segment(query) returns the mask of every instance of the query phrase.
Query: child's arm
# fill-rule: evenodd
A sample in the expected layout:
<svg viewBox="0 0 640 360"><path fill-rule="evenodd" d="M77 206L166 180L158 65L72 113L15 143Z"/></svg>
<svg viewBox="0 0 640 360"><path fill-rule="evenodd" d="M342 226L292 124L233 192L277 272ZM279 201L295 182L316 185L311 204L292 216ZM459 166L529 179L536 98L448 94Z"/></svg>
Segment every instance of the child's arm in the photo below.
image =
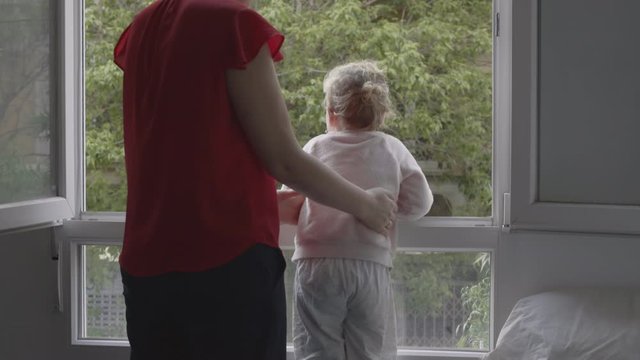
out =
<svg viewBox="0 0 640 360"><path fill-rule="evenodd" d="M411 174L402 181L397 202L398 208L398 218L404 220L417 220L425 216L429 211L433 203L433 195L429 187L425 177L420 169L419 173L412 170Z"/></svg>
<svg viewBox="0 0 640 360"><path fill-rule="evenodd" d="M401 156L401 164L402 180L399 191L397 203L398 209L398 218L405 220L416 220L425 216L429 211L433 203L433 195L425 176L422 170L408 150L403 146L403 156Z"/></svg>
<svg viewBox="0 0 640 360"><path fill-rule="evenodd" d="M297 225L301 207L305 200L305 197L301 194L291 189L285 188L285 189L277 191L278 211L281 224Z"/></svg>

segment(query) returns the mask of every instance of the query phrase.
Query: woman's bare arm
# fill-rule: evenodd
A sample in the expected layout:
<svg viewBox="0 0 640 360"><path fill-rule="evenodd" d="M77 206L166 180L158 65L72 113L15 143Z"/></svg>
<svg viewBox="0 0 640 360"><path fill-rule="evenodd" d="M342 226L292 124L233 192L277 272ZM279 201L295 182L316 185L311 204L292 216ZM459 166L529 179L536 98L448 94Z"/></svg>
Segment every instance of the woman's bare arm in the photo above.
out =
<svg viewBox="0 0 640 360"><path fill-rule="evenodd" d="M268 47L264 46L244 70L226 70L227 85L235 112L251 144L267 169L274 178L295 190L320 203L352 214L369 227L378 232L386 233L386 224L395 217L396 206L391 194L382 189L372 189L365 191L347 181L313 157L304 152L300 147L294 136L285 104Z"/></svg>

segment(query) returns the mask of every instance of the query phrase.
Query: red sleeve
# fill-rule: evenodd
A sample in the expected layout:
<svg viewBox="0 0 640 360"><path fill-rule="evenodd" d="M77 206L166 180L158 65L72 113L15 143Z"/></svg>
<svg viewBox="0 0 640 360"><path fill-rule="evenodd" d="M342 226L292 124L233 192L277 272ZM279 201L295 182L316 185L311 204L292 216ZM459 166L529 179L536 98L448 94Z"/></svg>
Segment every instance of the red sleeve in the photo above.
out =
<svg viewBox="0 0 640 360"><path fill-rule="evenodd" d="M118 67L120 67L124 72L125 68L125 63L126 47L131 25L129 25L123 32L120 37L114 49L114 61Z"/></svg>
<svg viewBox="0 0 640 360"><path fill-rule="evenodd" d="M284 40L284 36L269 23L269 22L256 12L250 9L245 9L237 13L232 24L232 37L231 50L227 58L227 66L233 68L244 69L248 63L254 59L263 45L268 44L272 57L274 61L279 61L283 59L280 49Z"/></svg>

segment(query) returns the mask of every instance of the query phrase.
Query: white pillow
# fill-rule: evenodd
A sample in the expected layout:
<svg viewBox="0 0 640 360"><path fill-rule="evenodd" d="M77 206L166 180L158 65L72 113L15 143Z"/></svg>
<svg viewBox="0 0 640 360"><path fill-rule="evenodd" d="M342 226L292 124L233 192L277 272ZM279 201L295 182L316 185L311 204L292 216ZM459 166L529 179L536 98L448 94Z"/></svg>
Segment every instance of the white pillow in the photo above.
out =
<svg viewBox="0 0 640 360"><path fill-rule="evenodd" d="M495 349L484 357L485 360L640 360L640 289L568 289L541 293L521 299L516 304L501 331Z"/></svg>

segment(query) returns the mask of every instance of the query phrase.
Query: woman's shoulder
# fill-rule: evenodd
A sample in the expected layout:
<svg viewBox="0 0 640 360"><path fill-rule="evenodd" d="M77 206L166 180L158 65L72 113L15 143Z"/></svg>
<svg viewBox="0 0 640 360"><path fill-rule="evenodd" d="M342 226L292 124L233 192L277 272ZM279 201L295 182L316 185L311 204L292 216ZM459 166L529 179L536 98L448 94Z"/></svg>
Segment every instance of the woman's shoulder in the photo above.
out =
<svg viewBox="0 0 640 360"><path fill-rule="evenodd" d="M184 14L190 14L189 19L206 19L222 17L220 20L226 19L231 20L239 16L246 17L255 18L263 20L262 16L253 9L242 3L237 0L217 0L213 1L209 0L192 0L184 3Z"/></svg>
<svg viewBox="0 0 640 360"><path fill-rule="evenodd" d="M208 9L213 10L219 9L238 10L242 10L247 9L251 10L251 8L241 2L237 0L189 0L185 2L185 6L199 8L202 10Z"/></svg>

